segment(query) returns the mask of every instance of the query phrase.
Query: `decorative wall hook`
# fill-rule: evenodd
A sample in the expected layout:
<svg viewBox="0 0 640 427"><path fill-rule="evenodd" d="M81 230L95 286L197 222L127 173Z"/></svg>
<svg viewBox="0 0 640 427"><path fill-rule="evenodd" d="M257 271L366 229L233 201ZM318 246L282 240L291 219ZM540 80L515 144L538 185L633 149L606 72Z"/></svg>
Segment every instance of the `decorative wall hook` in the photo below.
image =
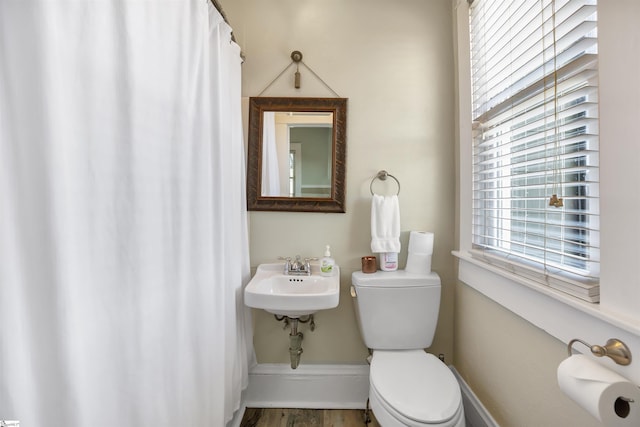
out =
<svg viewBox="0 0 640 427"><path fill-rule="evenodd" d="M632 359L631 352L624 342L616 338L608 340L605 346L595 345L591 345L580 339L572 339L568 345L568 355L572 356L572 346L575 342L579 342L588 347L589 347L592 354L598 357L608 356L617 364L625 366L630 364Z"/></svg>
<svg viewBox="0 0 640 427"><path fill-rule="evenodd" d="M296 68L296 71L294 75L294 87L299 90L301 86L301 75L299 71L299 65L301 64L306 67L309 72L317 79L329 90L337 97L340 98L340 95L336 92L321 78L303 61L303 54L298 50L292 52L290 56L292 61L280 73L258 94L258 98L260 96L270 88L289 68L295 64Z"/></svg>
<svg viewBox="0 0 640 427"><path fill-rule="evenodd" d="M299 51L293 51L291 54L291 58L296 65L296 70L294 80L294 87L299 90L301 83L301 78L299 70L299 64L302 60L303 56L301 52Z"/></svg>

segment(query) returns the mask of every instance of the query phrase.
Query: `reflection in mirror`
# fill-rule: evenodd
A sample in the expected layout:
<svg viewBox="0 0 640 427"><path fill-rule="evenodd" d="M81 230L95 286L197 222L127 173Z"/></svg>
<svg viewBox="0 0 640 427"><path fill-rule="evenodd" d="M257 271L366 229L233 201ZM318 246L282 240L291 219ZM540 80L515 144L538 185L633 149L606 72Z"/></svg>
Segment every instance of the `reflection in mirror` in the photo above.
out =
<svg viewBox="0 0 640 427"><path fill-rule="evenodd" d="M333 112L283 112L265 111L263 115L262 162L262 176L261 195L281 197L314 197L327 198L331 197L332 147Z"/></svg>
<svg viewBox="0 0 640 427"><path fill-rule="evenodd" d="M250 98L249 154L247 187L248 209L253 210L268 210L344 212L344 200L346 109L346 99L340 98Z"/></svg>

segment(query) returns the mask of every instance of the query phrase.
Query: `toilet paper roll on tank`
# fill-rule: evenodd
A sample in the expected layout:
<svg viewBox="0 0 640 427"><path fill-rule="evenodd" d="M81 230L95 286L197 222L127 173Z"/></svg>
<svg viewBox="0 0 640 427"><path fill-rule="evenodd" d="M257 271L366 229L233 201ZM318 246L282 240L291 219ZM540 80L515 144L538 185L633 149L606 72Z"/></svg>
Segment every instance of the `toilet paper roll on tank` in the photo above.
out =
<svg viewBox="0 0 640 427"><path fill-rule="evenodd" d="M406 264L405 271L412 273L423 274L427 274L431 272L431 268L434 240L434 233L423 231L411 231L409 237L407 263Z"/></svg>
<svg viewBox="0 0 640 427"><path fill-rule="evenodd" d="M557 370L557 378L560 389L569 397L606 426L611 427L640 427L640 388L619 374L594 361L588 356L580 354L575 354L562 361Z"/></svg>

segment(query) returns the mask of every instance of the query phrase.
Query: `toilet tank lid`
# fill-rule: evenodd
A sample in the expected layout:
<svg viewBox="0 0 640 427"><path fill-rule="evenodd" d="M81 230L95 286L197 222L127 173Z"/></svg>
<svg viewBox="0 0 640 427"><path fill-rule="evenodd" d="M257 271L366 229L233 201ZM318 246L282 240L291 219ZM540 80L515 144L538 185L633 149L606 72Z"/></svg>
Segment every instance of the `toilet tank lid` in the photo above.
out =
<svg viewBox="0 0 640 427"><path fill-rule="evenodd" d="M439 275L433 271L427 274L410 273L403 270L397 270L395 271L378 271L374 273L365 273L358 271L352 273L352 284L357 287L439 287L441 283Z"/></svg>

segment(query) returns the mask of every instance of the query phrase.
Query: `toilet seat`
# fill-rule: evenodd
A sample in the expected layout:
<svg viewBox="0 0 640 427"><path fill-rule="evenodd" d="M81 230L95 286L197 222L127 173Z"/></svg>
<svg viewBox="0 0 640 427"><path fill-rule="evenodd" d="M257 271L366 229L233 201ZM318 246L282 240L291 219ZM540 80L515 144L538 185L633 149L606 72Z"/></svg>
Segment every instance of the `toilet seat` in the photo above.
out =
<svg viewBox="0 0 640 427"><path fill-rule="evenodd" d="M460 388L453 374L438 358L421 350L388 351L376 350L373 354L370 373L370 397L375 414L382 409L400 425L413 426L458 426L463 415Z"/></svg>
<svg viewBox="0 0 640 427"><path fill-rule="evenodd" d="M415 421L404 416L388 405L379 395L373 387L370 390L369 399L370 407L375 415L378 422L382 427L466 427L466 422L462 405L458 409L455 414L450 420L443 423L426 423Z"/></svg>

